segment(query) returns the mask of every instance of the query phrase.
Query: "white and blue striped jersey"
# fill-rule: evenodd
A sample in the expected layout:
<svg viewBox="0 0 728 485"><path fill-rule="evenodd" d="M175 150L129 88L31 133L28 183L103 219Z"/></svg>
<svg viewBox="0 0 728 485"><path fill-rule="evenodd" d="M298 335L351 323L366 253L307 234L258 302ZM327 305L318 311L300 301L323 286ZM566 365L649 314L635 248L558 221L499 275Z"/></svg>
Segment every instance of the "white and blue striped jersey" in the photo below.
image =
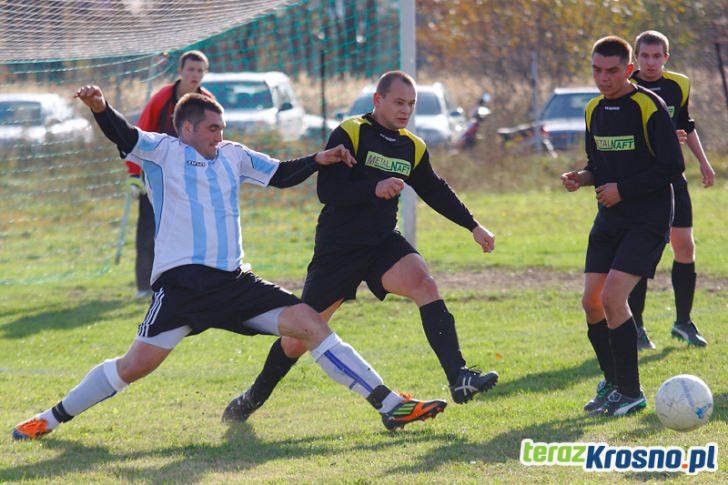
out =
<svg viewBox="0 0 728 485"><path fill-rule="evenodd" d="M243 182L266 187L279 166L279 161L236 142L223 141L218 147L217 156L212 160L207 159L190 146L169 135L138 130L140 138L126 160L140 166L145 174L145 183L155 216L155 250L151 280L152 284L164 271L183 265L197 264L232 272L242 264L243 252L239 212L239 187Z"/></svg>

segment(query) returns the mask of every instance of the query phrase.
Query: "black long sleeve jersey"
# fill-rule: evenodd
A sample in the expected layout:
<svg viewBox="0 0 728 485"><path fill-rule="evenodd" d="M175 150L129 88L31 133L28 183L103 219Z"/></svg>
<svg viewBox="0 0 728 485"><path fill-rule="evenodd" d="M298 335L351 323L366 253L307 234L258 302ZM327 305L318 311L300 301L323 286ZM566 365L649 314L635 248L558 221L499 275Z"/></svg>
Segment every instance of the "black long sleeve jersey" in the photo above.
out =
<svg viewBox="0 0 728 485"><path fill-rule="evenodd" d="M368 114L361 117L349 118L334 130L329 139L327 149L342 144L356 157L357 164L351 169L341 163L319 168L317 190L319 198L324 205L319 216L316 232L316 243L376 245L397 229L398 198L386 200L375 196L375 188L377 183L390 177L397 177L409 184L422 199L437 212L464 228L471 230L478 226L472 215L446 182L433 171L425 142L405 129L394 131L385 129Z"/></svg>
<svg viewBox="0 0 728 485"><path fill-rule="evenodd" d="M695 130L695 123L689 112L689 96L691 87L688 77L682 74L669 71L665 71L659 80L650 82L642 80L638 77L639 71L635 71L631 77L632 82L650 90L662 98L666 105L675 129L680 129L684 130L689 134ZM683 174L672 181L675 184L684 184L687 182Z"/></svg>
<svg viewBox="0 0 728 485"><path fill-rule="evenodd" d="M616 228L640 226L667 236L672 217L673 198L670 183L684 171L684 163L680 146L664 101L652 92L636 85L635 90L617 99L607 99L603 96L598 96L589 102L586 109L586 149L588 160L585 170L593 172L595 187L608 183L617 183L622 201L608 209L599 203L596 223Z"/></svg>

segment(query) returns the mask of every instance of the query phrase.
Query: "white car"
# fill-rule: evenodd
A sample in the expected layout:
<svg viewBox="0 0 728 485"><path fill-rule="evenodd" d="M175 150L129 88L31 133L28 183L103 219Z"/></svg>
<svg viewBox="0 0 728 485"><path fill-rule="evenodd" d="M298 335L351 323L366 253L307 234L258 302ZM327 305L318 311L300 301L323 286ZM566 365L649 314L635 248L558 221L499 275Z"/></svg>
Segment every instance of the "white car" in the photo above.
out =
<svg viewBox="0 0 728 485"><path fill-rule="evenodd" d="M417 101L415 113L415 131L430 147L454 143L460 136L465 128L466 118L463 109L452 102L444 86L440 83L435 83L431 85L417 85ZM366 86L349 108L340 118L356 116L371 112L373 108L373 95L375 91L375 86Z"/></svg>
<svg viewBox="0 0 728 485"><path fill-rule="evenodd" d="M41 145L54 143L77 142L92 143L94 136L94 131L89 120L79 115L72 107L70 102L57 94L45 93L6 93L0 95L0 146L7 148L18 146L29 146L34 149Z"/></svg>
<svg viewBox="0 0 728 485"><path fill-rule="evenodd" d="M296 97L289 77L283 73L275 71L262 72L209 73L204 77L202 85L211 92L224 108L227 129L253 135L273 132L277 132L284 141L294 141L300 139L304 133L304 109Z"/></svg>

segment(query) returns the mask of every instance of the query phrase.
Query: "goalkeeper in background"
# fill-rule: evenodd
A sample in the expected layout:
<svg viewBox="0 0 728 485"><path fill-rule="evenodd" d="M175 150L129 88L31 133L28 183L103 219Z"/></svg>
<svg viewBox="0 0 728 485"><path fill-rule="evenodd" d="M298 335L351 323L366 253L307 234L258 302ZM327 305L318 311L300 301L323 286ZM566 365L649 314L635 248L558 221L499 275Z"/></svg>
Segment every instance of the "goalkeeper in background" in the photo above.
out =
<svg viewBox="0 0 728 485"><path fill-rule="evenodd" d="M186 94L196 92L214 99L213 95L201 86L202 79L209 69L209 63L205 54L198 50L184 52L180 58L178 70L179 78L173 83L165 85L150 98L136 124L141 130L177 136L172 117L175 105ZM154 240L155 226L153 209L144 189L141 167L127 160L129 176L127 183L131 192L139 197L139 212L136 233L136 258L135 267L137 290L136 299L147 298L152 296L151 277L154 254Z"/></svg>
<svg viewBox="0 0 728 485"><path fill-rule="evenodd" d="M380 77L373 97L374 111L345 121L331 133L327 148L343 144L359 161L351 170L342 165L327 167L319 172L317 186L319 198L324 205L318 218L314 254L308 269L302 299L329 320L344 300L355 299L358 285L364 281L377 298L382 300L390 293L407 297L417 304L425 334L443 369L454 401L459 404L468 402L475 394L487 391L497 383L498 374L492 371L484 373L468 367L460 350L455 323L424 260L396 228L399 195L408 183L431 208L469 232L477 246L487 253L494 249L495 236L477 221L446 182L433 171L425 143L406 129L417 100L415 81L403 71L390 71ZM230 402L223 415L225 421L244 421L265 402L274 388L305 350L301 343L284 337L274 343L261 373L251 387Z"/></svg>

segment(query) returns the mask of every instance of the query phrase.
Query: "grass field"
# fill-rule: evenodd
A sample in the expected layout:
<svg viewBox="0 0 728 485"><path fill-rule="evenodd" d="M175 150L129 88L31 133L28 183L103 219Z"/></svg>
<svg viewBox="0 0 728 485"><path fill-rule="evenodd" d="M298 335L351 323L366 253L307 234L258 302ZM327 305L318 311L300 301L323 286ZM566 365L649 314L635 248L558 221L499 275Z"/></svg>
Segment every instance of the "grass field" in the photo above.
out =
<svg viewBox="0 0 728 485"><path fill-rule="evenodd" d="M55 403L96 364L125 351L147 306L131 300L134 290L131 258L105 276L46 284L3 286L0 295L0 428L0 483L236 483L265 482L370 483L728 483L728 343L722 333L728 313L728 262L725 255L728 221L722 214L728 202L724 181L709 191L693 189L700 280L693 316L711 346L695 350L668 338L674 312L667 274L671 257L667 250L647 302L645 320L658 349L641 354L641 379L649 404L645 413L621 419L590 418L580 411L600 377L588 340L580 303L581 269L587 233L595 210L592 192L566 193L551 179L525 191L466 191L461 194L473 211L497 236L497 249L492 255L482 255L466 232L427 210L419 210L419 248L442 284L450 310L457 317L461 346L469 364L500 371L501 379L496 389L464 406L452 404L437 420L413 424L398 433L386 433L376 412L360 397L329 381L305 355L266 405L244 425L221 425L219 416L229 400L253 381L273 339L269 337L246 338L214 330L184 341L157 372L108 401L98 405L39 442L12 442L9 431L17 422ZM382 305L364 290L357 301L343 305L331 325L367 358L390 386L422 398L449 398L443 374L422 333L416 306L405 300L391 297ZM699 446L717 442L719 471L698 474L586 472L577 467L527 467L519 463L520 442L527 438L537 442L603 442L616 446ZM681 434L662 428L654 412L653 397L662 380L681 372L699 375L712 387L716 403L711 422L696 431ZM260 268L262 276L300 285L309 256L304 243L289 255L288 270Z"/></svg>

